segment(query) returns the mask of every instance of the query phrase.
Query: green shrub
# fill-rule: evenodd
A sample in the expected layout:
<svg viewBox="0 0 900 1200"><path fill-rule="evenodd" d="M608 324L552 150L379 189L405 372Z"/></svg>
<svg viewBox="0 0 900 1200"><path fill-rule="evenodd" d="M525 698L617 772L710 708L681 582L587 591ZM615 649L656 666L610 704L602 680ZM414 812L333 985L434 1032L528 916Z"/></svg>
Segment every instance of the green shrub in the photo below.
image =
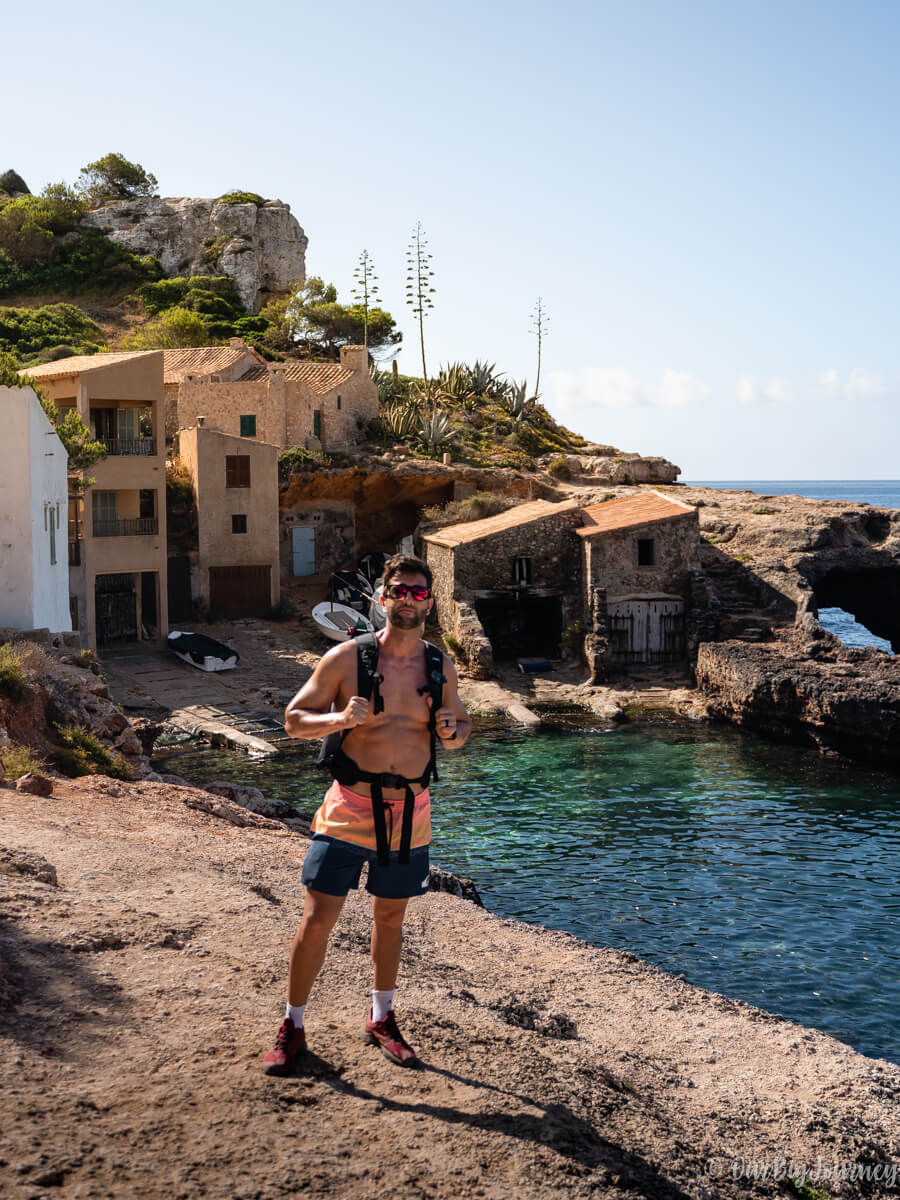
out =
<svg viewBox="0 0 900 1200"><path fill-rule="evenodd" d="M265 198L256 193L238 190L224 194L218 198L218 203L229 205L252 203L259 207L266 203Z"/></svg>
<svg viewBox="0 0 900 1200"><path fill-rule="evenodd" d="M355 461L352 455L343 451L327 451L311 450L298 445L287 449L280 454L278 460L279 481L286 484L292 475L299 474L326 468L343 468L353 465Z"/></svg>
<svg viewBox="0 0 900 1200"><path fill-rule="evenodd" d="M175 307L166 310L157 320L150 322L124 339L122 343L123 350L146 350L204 346L209 345L212 340L209 329L201 316L182 307Z"/></svg>
<svg viewBox="0 0 900 1200"><path fill-rule="evenodd" d="M17 645L5 643L0 646L0 693L15 702L19 701L24 695L27 689L28 677L28 672L24 664L21 648Z"/></svg>
<svg viewBox="0 0 900 1200"><path fill-rule="evenodd" d="M22 363L32 364L41 361L52 361L53 357L64 357L63 353L52 355L51 350L68 349L70 353L89 354L97 352L104 340L102 330L76 305L65 303L57 303L34 308L0 307L0 350L15 354Z"/></svg>
<svg viewBox="0 0 900 1200"><path fill-rule="evenodd" d="M568 458L565 454L555 455L548 465L547 470L556 479L567 480L571 478L571 466Z"/></svg>
<svg viewBox="0 0 900 1200"><path fill-rule="evenodd" d="M443 638L444 644L446 648L455 659L464 658L464 653L462 645L458 639L451 633L444 633Z"/></svg>
<svg viewBox="0 0 900 1200"><path fill-rule="evenodd" d="M123 758L110 752L91 731L84 727L72 725L56 729L57 746L53 750L53 763L65 773L74 777L95 774L104 774L117 779L127 780L132 778L131 768Z"/></svg>
<svg viewBox="0 0 900 1200"><path fill-rule="evenodd" d="M443 505L424 507L421 514L426 521L435 522L442 526L479 520L502 512L520 502L519 499L488 492L480 492L461 500L451 501Z"/></svg>
<svg viewBox="0 0 900 1200"><path fill-rule="evenodd" d="M28 773L39 773L45 768L46 764L31 748L24 744L16 741L11 741L0 750L0 763L8 777L15 780Z"/></svg>

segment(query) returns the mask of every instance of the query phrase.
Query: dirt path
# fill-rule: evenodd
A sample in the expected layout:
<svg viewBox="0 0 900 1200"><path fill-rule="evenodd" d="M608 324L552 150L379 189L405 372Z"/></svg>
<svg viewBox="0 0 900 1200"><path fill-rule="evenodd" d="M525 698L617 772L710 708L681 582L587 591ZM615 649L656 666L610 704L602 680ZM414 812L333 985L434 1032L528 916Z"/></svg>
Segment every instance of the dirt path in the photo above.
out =
<svg viewBox="0 0 900 1200"><path fill-rule="evenodd" d="M900 1150L900 1067L862 1057L831 1038L673 979L626 954L590 947L569 936L503 920L460 900L435 892L416 902L410 917L397 1005L402 1026L424 1057L423 1069L403 1072L358 1039L369 983L367 906L363 892L350 897L307 1014L312 1052L301 1076L284 1080L263 1077L259 1062L282 1016L286 951L302 905L298 874L307 841L277 824L224 807L252 824L247 829L187 806L198 793L159 784L128 785L98 778L57 784L57 794L44 800L0 790L0 1096L0 1195L14 1197L258 1198L306 1195L345 1197L723 1197L787 1195L781 1184L731 1178L731 1163L815 1162L875 1165ZM828 1196L896 1196L899 1190L877 1182L824 1183Z"/></svg>

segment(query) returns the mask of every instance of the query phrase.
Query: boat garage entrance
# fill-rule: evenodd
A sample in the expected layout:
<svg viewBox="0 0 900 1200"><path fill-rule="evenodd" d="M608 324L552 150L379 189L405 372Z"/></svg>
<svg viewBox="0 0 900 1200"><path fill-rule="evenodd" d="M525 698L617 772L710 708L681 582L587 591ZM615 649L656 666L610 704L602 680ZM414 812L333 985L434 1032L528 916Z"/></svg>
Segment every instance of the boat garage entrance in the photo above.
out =
<svg viewBox="0 0 900 1200"><path fill-rule="evenodd" d="M558 657L563 628L562 600L559 594L518 591L483 593L475 599L476 613L491 644L494 660L500 662L528 656Z"/></svg>

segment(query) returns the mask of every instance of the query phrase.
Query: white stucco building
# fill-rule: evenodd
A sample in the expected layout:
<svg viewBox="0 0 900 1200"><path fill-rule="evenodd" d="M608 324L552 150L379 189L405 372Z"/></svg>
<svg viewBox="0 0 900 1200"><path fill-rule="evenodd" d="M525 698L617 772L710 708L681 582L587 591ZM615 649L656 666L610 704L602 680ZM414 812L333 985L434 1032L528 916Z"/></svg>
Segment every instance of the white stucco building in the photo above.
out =
<svg viewBox="0 0 900 1200"><path fill-rule="evenodd" d="M0 627L20 629L49 628L53 633L72 629L69 601L67 517L68 500L66 451L31 387L12 388L0 387L0 499Z"/></svg>

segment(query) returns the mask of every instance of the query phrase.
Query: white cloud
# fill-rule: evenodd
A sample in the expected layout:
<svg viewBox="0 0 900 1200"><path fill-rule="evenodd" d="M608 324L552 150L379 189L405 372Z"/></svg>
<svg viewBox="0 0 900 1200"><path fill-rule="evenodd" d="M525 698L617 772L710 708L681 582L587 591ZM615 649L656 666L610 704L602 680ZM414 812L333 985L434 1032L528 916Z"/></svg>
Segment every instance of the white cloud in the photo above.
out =
<svg viewBox="0 0 900 1200"><path fill-rule="evenodd" d="M849 375L845 387L846 394L852 399L874 399L884 395L885 390L881 374L875 371L859 367L853 369Z"/></svg>
<svg viewBox="0 0 900 1200"><path fill-rule="evenodd" d="M698 402L710 393L710 388L692 375L669 369L665 369L660 384L656 392L656 403L665 407L677 407L690 405Z"/></svg>
<svg viewBox="0 0 900 1200"><path fill-rule="evenodd" d="M839 372L835 368L830 368L820 373L818 377L819 388L822 393L827 396L835 396L840 392L841 386L841 381Z"/></svg>
<svg viewBox="0 0 900 1200"><path fill-rule="evenodd" d="M736 397L739 403L747 406L789 404L791 399L791 391L788 381L782 378L774 377L764 381L757 382L751 374L745 374L739 377L736 387Z"/></svg>
<svg viewBox="0 0 900 1200"><path fill-rule="evenodd" d="M623 368L599 368L586 366L577 371L558 371L551 374L551 387L555 404L562 409L590 408L607 409L626 409L640 407L680 407L696 403L709 393L710 389L693 375L665 368L658 384L649 387L631 372Z"/></svg>

